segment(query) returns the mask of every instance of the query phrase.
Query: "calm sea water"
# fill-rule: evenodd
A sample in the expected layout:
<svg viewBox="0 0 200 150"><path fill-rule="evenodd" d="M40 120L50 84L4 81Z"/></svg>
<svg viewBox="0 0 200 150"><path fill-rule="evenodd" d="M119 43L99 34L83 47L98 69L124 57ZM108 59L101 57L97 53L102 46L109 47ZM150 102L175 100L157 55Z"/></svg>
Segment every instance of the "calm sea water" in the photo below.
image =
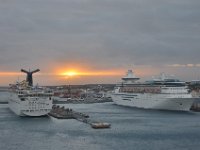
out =
<svg viewBox="0 0 200 150"><path fill-rule="evenodd" d="M159 111L136 109L114 105L113 103L103 103L101 104L69 104L65 106L81 112L84 112L90 115L90 117L96 120L108 122L112 124L111 129L99 129L97 130L93 129L88 125L75 120L59 120L49 117L32 118L26 117L19 117L11 112L6 104L0 104L0 150L147 150L166 150L170 149L183 150L199 150L200 146L200 113L190 112L188 113L182 112ZM0 93L0 100L2 101L6 94Z"/></svg>

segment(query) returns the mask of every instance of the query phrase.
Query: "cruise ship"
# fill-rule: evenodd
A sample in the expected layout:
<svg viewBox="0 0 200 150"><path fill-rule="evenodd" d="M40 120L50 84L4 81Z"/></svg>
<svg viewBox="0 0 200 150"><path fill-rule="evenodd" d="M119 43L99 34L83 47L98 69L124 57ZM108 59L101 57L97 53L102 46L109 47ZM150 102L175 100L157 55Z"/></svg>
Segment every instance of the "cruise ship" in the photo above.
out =
<svg viewBox="0 0 200 150"><path fill-rule="evenodd" d="M50 89L36 86L33 86L32 74L38 72L39 70L40 69L30 72L32 71L27 71L22 69L21 71L27 74L27 78L26 81L18 82L16 84L12 84L11 83L10 88L9 107L14 113L20 116L30 116L35 117L47 115L51 110L52 108L53 101L52 99L53 93Z"/></svg>
<svg viewBox="0 0 200 150"><path fill-rule="evenodd" d="M186 83L174 78L173 76L170 76L163 73L157 77L154 77L152 80L144 82L138 82L139 78L135 76L132 70L128 70L127 74L126 76L122 78L122 83L116 85L112 95L112 98L115 103L119 105L134 107L148 109L168 110L183 111L189 111L193 103L196 98L192 96L186 84Z"/></svg>

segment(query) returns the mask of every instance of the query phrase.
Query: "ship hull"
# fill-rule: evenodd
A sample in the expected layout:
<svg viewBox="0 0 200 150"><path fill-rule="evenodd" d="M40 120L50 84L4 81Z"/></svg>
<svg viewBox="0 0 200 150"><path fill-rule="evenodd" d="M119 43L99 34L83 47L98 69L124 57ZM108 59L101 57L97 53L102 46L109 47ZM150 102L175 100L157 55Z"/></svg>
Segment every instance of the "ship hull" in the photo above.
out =
<svg viewBox="0 0 200 150"><path fill-rule="evenodd" d="M24 101L22 101L16 96L12 94L9 100L9 106L10 110L16 114L16 115L21 116L26 116L35 117L44 116L48 114L51 111L52 107L52 100L50 100L46 98L40 98L36 97L28 98Z"/></svg>
<svg viewBox="0 0 200 150"><path fill-rule="evenodd" d="M192 98L190 94L183 95L179 96L179 95L174 96L174 97L163 94L140 94L126 94L128 93L120 94L118 93L117 95L116 93L112 95L112 97L113 101L118 105L133 107L147 109L167 110L182 111L190 111L190 109L193 103L196 99L197 98Z"/></svg>

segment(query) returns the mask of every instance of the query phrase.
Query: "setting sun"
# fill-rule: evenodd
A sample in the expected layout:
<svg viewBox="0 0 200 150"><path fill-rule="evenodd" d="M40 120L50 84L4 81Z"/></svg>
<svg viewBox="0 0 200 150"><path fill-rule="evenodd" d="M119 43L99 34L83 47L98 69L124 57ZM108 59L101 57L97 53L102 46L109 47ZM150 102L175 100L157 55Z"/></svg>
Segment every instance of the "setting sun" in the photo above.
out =
<svg viewBox="0 0 200 150"><path fill-rule="evenodd" d="M74 76L78 75L78 73L73 71L67 71L69 72L65 72L61 75L68 76Z"/></svg>
<svg viewBox="0 0 200 150"><path fill-rule="evenodd" d="M68 70L62 69L58 69L60 70L56 71L58 75L64 76L65 77L69 77L84 76L114 76L123 74L124 73L120 70L96 70L84 69L86 70L79 69L75 68L77 69L68 69L70 70L66 69Z"/></svg>

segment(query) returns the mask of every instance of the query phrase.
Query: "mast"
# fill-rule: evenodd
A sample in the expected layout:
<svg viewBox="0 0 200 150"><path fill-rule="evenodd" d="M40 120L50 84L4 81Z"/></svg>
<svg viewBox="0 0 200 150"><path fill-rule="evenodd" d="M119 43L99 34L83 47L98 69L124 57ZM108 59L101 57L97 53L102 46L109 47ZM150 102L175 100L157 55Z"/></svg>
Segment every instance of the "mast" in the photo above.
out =
<svg viewBox="0 0 200 150"><path fill-rule="evenodd" d="M22 72L27 74L26 81L27 81L29 86L33 86L33 80L32 75L35 73L41 71L39 69L33 70L35 71L29 71L31 70L27 71L23 69L21 69L21 73Z"/></svg>

